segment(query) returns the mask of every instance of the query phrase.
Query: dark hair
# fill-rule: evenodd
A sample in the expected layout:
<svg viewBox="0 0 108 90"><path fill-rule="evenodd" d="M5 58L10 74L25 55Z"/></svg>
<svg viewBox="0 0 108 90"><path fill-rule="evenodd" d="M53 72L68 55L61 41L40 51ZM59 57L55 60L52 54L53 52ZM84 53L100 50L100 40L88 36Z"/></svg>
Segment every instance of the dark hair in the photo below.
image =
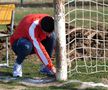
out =
<svg viewBox="0 0 108 90"><path fill-rule="evenodd" d="M54 19L50 16L44 16L46 17L42 18L41 23L41 28L46 32L50 33L54 31Z"/></svg>

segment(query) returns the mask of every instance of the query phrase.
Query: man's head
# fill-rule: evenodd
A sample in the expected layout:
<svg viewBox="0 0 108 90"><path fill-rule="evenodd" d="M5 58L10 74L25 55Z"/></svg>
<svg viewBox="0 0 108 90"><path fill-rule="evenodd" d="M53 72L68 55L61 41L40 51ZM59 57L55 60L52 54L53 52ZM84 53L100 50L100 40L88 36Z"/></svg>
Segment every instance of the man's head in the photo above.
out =
<svg viewBox="0 0 108 90"><path fill-rule="evenodd" d="M49 33L50 33L54 31L54 19L50 16L44 16L46 17L42 18L41 22L39 23L41 23L41 27L44 32Z"/></svg>

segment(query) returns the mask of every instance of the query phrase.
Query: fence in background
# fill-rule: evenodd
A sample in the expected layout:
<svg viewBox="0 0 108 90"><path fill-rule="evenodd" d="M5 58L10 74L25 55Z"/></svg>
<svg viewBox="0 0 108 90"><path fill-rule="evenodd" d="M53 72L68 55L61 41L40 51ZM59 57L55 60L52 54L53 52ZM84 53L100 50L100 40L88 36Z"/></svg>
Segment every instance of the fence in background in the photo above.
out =
<svg viewBox="0 0 108 90"><path fill-rule="evenodd" d="M36 4L40 3L41 4L45 4L46 2L46 4L50 3L48 4L53 3L53 0L0 0L0 3L15 3L20 5L29 4Z"/></svg>

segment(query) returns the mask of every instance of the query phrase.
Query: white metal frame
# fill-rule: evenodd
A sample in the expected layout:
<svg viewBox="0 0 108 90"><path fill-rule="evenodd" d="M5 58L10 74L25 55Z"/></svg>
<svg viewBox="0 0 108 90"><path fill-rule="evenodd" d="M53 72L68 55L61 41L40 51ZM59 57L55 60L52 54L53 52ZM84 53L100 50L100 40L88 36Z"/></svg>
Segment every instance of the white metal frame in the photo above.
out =
<svg viewBox="0 0 108 90"><path fill-rule="evenodd" d="M0 34L0 38L6 38L6 63L0 63L0 67L9 67L9 52L8 47L9 49L8 44L9 44L8 40L9 42L8 38L11 37L9 36L13 34L14 21L14 17L15 11L13 9L12 13L11 24L10 22L11 26L11 29L9 34Z"/></svg>

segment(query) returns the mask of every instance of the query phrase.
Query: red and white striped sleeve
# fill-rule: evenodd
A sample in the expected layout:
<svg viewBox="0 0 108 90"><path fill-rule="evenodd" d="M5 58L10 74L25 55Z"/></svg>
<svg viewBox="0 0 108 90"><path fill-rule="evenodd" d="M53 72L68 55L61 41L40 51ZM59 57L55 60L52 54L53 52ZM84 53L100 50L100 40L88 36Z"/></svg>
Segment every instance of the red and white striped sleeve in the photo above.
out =
<svg viewBox="0 0 108 90"><path fill-rule="evenodd" d="M45 48L41 43L40 40L39 42L35 36L35 29L38 24L39 24L39 20L37 20L33 22L29 28L29 34L32 44L33 42L35 53L39 56L40 60L44 63L42 64L46 65L51 71L54 66L52 63L51 59L48 54Z"/></svg>

